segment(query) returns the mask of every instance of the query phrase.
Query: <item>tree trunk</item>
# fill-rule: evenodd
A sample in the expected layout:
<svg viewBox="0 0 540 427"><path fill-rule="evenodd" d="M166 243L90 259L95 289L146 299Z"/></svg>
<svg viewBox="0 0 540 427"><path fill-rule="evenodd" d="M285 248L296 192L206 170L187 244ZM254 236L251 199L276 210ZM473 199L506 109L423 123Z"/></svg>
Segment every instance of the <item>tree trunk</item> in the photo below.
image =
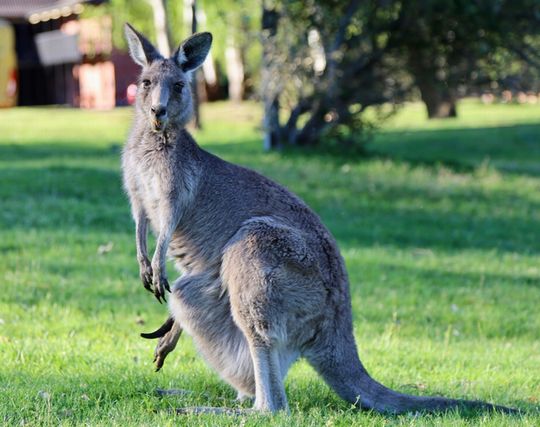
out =
<svg viewBox="0 0 540 427"><path fill-rule="evenodd" d="M167 57L171 54L171 45L170 28L168 24L166 10L166 0L148 0L152 8L153 12L155 30L156 32L157 46L160 53Z"/></svg>
<svg viewBox="0 0 540 427"><path fill-rule="evenodd" d="M198 70L194 70L192 77L191 86L193 97L194 125L196 129L201 129L202 127L200 116L199 101L199 87ZM197 31L196 1L197 0L184 0L184 17L185 23L191 27L191 34L195 34Z"/></svg>
<svg viewBox="0 0 540 427"><path fill-rule="evenodd" d="M218 82L218 77L212 53L212 50L210 50L205 61L203 63L201 68L203 72L199 73L200 79L199 91L200 101L206 102L219 99L220 93L220 88ZM204 26L207 21L206 13L200 7L197 12L198 16L197 17L200 22Z"/></svg>
<svg viewBox="0 0 540 427"><path fill-rule="evenodd" d="M281 130L279 120L279 102L278 75L273 58L276 54L275 49L275 37L277 33L277 29L279 16L277 12L274 8L268 8L263 0L262 27L262 43L263 53L261 74L262 80L261 88L264 107L264 116L263 120L264 136L264 149L267 151L279 147L281 138Z"/></svg>
<svg viewBox="0 0 540 427"><path fill-rule="evenodd" d="M228 81L228 93L230 101L238 102L242 101L244 93L244 66L242 58L242 54L238 46L236 46L232 36L230 36L230 39L226 48L225 54L226 62L226 69Z"/></svg>
<svg viewBox="0 0 540 427"><path fill-rule="evenodd" d="M211 50L207 56L207 57L202 66L203 85L205 93L205 102L220 99L220 88L218 82L218 77L213 57Z"/></svg>
<svg viewBox="0 0 540 427"><path fill-rule="evenodd" d="M419 50L421 51L409 51L407 60L408 68L414 79L417 87L420 91L421 97L426 106L429 119L436 118L448 118L457 116L455 90L442 76L448 75L448 71L443 68L439 68L434 65L434 56L428 51Z"/></svg>
<svg viewBox="0 0 540 427"><path fill-rule="evenodd" d="M296 140L296 144L303 146L312 146L317 145L320 140L321 135L325 129L330 124L326 123L324 109L319 102L310 112L311 115L298 134Z"/></svg>
<svg viewBox="0 0 540 427"><path fill-rule="evenodd" d="M277 148L280 146L281 142L279 119L279 101L275 99L270 102L265 102L264 109L264 113L263 126L265 131L263 143L263 147L265 151L269 151Z"/></svg>
<svg viewBox="0 0 540 427"><path fill-rule="evenodd" d="M421 93L421 97L426 106L429 119L438 118L449 118L457 116L456 105L456 99L451 90L443 85L439 82L435 83L424 80L418 82L418 86Z"/></svg>

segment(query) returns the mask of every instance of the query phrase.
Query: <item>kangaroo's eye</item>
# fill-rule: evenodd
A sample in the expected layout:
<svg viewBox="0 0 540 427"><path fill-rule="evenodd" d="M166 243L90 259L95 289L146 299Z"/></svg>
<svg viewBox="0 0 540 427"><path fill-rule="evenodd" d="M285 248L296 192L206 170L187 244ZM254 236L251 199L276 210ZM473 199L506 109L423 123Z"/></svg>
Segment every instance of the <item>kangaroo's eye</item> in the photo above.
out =
<svg viewBox="0 0 540 427"><path fill-rule="evenodd" d="M149 88L151 84L150 80L146 79L142 81L143 88Z"/></svg>
<svg viewBox="0 0 540 427"><path fill-rule="evenodd" d="M178 82L174 83L174 90L179 93L181 93L184 86L184 83L182 82Z"/></svg>

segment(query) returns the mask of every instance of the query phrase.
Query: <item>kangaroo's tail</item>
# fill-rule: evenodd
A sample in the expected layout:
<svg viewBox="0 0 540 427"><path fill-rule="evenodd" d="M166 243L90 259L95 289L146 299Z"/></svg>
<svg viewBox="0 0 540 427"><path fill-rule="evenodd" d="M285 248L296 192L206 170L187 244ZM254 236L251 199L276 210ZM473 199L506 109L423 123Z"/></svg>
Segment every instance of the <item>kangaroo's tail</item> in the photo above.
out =
<svg viewBox="0 0 540 427"><path fill-rule="evenodd" d="M368 410L373 410L380 413L398 414L410 412L442 412L450 410L469 410L492 411L507 413L519 413L518 410L485 402L445 398L432 396L417 396L400 393L386 387L372 378L363 366L358 356L354 341L350 342L344 349L342 342L340 347L332 346L333 350L325 353L313 351L312 356L306 354L309 361L324 379L340 397L360 408Z"/></svg>
<svg viewBox="0 0 540 427"><path fill-rule="evenodd" d="M495 411L505 413L518 413L518 410L481 401L454 399L444 397L432 396L418 396L403 394L390 389L384 386L375 380L364 370L357 379L356 387L354 387L358 395L360 407L365 409L372 410L382 413L388 413L397 414L409 412L443 412L456 409L463 410Z"/></svg>

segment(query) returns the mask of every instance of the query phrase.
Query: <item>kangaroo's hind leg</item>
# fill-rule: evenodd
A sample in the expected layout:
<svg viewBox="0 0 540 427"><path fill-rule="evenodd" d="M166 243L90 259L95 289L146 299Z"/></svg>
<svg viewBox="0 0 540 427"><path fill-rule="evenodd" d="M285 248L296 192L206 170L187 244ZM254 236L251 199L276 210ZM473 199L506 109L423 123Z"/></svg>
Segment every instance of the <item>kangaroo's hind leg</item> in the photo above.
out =
<svg viewBox="0 0 540 427"><path fill-rule="evenodd" d="M284 379L290 365L299 356L304 340L309 339L312 325L324 302L324 290L313 284L317 274L316 265L301 232L267 216L247 222L233 238L224 252L222 271L222 277L230 295L231 311L235 322L242 331L247 340L254 368L255 384L255 409L273 412L289 409L284 386Z"/></svg>

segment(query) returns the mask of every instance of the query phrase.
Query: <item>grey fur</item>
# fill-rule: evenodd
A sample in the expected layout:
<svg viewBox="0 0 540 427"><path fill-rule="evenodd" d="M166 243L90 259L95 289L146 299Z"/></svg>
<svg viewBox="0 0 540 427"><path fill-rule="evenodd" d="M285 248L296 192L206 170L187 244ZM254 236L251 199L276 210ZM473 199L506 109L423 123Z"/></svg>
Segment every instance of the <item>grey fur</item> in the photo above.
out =
<svg viewBox="0 0 540 427"><path fill-rule="evenodd" d="M304 356L328 384L344 399L358 407L391 413L421 410L437 411L460 407L508 410L491 404L434 397L407 396L388 389L371 378L359 360L353 333L349 284L344 262L334 239L317 216L303 201L283 187L253 171L226 162L200 148L184 128L191 115L191 99L186 76L176 53L172 59L162 59L141 40L141 48L130 32L130 47L134 56L142 49L147 57L158 58L143 64L132 130L124 149L122 162L125 188L129 196L136 225L137 256L144 285L160 299L164 297L167 284L165 257L167 251L183 274L173 284L169 305L176 327L167 341L172 342L182 327L193 339L203 358L242 396L255 396L254 409L268 411L288 410L283 381L291 364L300 356ZM202 63L201 56L208 52L211 37L204 36L188 49L179 48L189 63ZM157 237L157 248L150 263L146 248L146 225L148 221ZM152 108L157 103L166 110L164 119L158 119ZM176 83L184 83L186 89L179 94L172 89ZM148 88L143 87L144 80L151 82Z"/></svg>

